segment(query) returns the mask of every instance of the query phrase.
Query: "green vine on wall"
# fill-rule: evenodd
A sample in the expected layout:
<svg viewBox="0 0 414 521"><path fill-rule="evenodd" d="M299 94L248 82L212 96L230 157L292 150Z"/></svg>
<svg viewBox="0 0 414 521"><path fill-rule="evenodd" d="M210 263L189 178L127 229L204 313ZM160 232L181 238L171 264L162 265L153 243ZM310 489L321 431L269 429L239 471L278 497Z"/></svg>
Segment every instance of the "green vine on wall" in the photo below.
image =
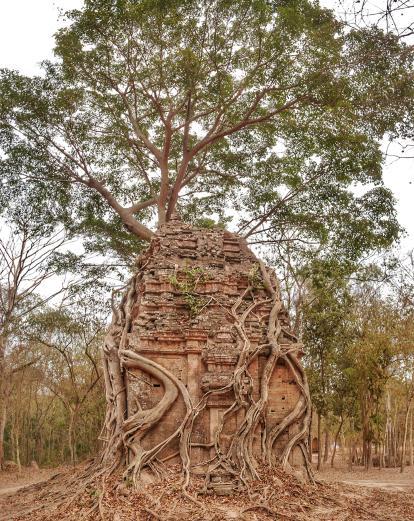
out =
<svg viewBox="0 0 414 521"><path fill-rule="evenodd" d="M183 296L183 298L190 311L190 316L194 317L198 315L202 309L206 306L208 302L206 298L201 296L196 290L198 284L206 282L210 278L208 273L201 267L194 267L190 268L183 268L182 273L185 277L185 279L178 279L176 274L170 276L169 281Z"/></svg>

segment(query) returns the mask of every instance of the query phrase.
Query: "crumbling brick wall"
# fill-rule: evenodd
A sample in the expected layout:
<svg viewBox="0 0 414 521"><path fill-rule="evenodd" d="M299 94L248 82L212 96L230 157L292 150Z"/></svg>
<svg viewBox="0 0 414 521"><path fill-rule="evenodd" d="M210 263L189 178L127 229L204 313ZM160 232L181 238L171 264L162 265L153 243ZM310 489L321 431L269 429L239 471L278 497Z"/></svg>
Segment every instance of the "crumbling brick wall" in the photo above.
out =
<svg viewBox="0 0 414 521"><path fill-rule="evenodd" d="M141 275L137 280L137 297L132 313L133 321L128 340L128 348L148 357L175 374L187 387L193 404L198 403L204 393L225 386L231 378L240 350L240 341L234 329L231 308L249 285L260 284L257 259L248 247L244 239L224 230L195 228L174 219L161 227L149 248L138 260ZM196 419L193 430L191 458L194 472L206 472L205 462L211 458L214 450L212 446L215 431L222 414L234 401L233 391L210 394L206 407ZM296 406L300 393L288 367L280 359L271 378L265 428L270 429ZM133 370L128 373L127 386L128 417L140 408L149 409L163 397L162 384L141 371ZM185 406L182 399L178 398L159 424L152 429L143 440L144 449L152 447L163 440L179 426L185 413ZM251 345L265 343L270 307L265 304L257 308L245 322ZM223 446L229 446L233 434L243 418L244 410L240 410L226 421L220 437ZM255 358L248 368L253 380L253 397L258 398L261 370L266 358L264 354ZM278 316L284 327L278 342L284 344L298 344L290 329L287 314L283 309ZM178 442L175 438L159 455L158 459L167 462L178 462ZM264 424L260 423L255 437L254 450L260 456L262 431ZM278 440L275 451L297 427L294 422ZM298 451L292 454L291 463L302 463ZM246 293L241 310L251 302L251 295Z"/></svg>

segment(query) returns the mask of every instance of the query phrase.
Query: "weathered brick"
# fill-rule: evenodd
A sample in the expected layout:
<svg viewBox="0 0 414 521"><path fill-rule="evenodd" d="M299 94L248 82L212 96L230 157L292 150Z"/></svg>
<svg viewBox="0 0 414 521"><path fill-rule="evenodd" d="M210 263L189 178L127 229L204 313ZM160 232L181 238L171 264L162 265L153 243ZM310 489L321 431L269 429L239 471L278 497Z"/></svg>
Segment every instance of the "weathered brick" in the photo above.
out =
<svg viewBox="0 0 414 521"><path fill-rule="evenodd" d="M132 311L133 321L128 348L142 353L170 371L185 384L194 404L198 403L204 392L222 387L230 381L243 343L234 329L231 307L249 285L249 275L257 266L257 260L244 239L221 229L196 229L174 219L160 228L149 248L139 259L142 274L137 283L138 298ZM301 394L288 367L278 362L271 378L267 411L267 428L270 429L294 408ZM201 445L211 443L220 418L234 400L233 391L220 394L210 394L207 406L197 418L193 429L192 442ZM163 385L139 371L133 371L128 380L128 402L129 414L134 414L139 406L146 410L162 399ZM147 433L144 439L144 448L152 447L173 433L185 416L185 406L182 398L178 398L161 422ZM271 306L265 302L246 319L245 330L253 347L266 342L267 322ZM200 303L198 313L192 314L187 299L181 294L179 286L172 283L173 277L192 286L187 272L193 269L197 280L197 267L200 280L192 292L194 299ZM263 352L249 365L249 372L253 380L253 396L257 401L259 394L260 378L269 350ZM223 429L222 442L226 447L245 416L241 409L237 414L230 416ZM287 312L283 309L278 316L285 330L279 339L290 346L298 341L290 330ZM158 457L168 463L177 463L174 454L178 448L178 441L174 439ZM207 460L211 455L211 449L197 445L192 451L193 464ZM261 423L255 434L254 451L260 456ZM242 313L252 301L250 294L246 294L238 312ZM265 290L255 287L256 296L266 298ZM274 450L280 451L280 444L290 434L287 430ZM293 457L296 463L300 457L295 453ZM290 430L298 428L294 423ZM206 468L198 467L202 473Z"/></svg>

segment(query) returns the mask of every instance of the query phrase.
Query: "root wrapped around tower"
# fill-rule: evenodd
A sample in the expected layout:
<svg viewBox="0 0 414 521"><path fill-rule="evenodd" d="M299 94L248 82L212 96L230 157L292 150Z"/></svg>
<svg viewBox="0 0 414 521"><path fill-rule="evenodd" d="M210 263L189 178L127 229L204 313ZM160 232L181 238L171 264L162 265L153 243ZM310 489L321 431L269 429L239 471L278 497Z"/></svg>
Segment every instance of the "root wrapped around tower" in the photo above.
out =
<svg viewBox="0 0 414 521"><path fill-rule="evenodd" d="M250 479L259 478L258 469L261 462L310 471L307 456L307 440L310 416L310 398L305 374L300 364L301 346L290 329L287 314L282 305L277 278L249 249L244 239L221 229L200 229L191 227L177 220L172 220L160 229L148 248L138 259L137 270L114 313L104 346L104 356L107 410L102 461L110 470L125 464L125 474L136 483L145 467L156 475L167 465L181 462L185 488L193 473L205 475L205 492L228 493L244 487Z"/></svg>

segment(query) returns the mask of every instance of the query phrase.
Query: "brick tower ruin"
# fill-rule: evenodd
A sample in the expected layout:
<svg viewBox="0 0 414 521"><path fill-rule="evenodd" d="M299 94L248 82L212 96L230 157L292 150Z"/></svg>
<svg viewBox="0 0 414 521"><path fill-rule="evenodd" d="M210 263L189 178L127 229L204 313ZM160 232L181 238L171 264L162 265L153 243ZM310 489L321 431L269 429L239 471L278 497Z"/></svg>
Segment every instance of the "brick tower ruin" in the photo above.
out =
<svg viewBox="0 0 414 521"><path fill-rule="evenodd" d="M287 314L281 303L274 274L265 268L249 249L244 239L225 230L194 228L175 218L162 226L148 248L138 259L138 270L123 301L123 311L114 324L111 343L107 341L107 396L116 401L116 379L110 360L115 349L120 360L120 374L123 384L122 406L126 409L121 427L127 465L136 476L142 468L182 462L188 476L193 473L206 475L206 492L226 493L243 486L244 481L254 475L258 460L302 468L306 461L306 448L310 409L306 378L299 362L303 350L290 328ZM108 344L115 346L110 357Z"/></svg>

